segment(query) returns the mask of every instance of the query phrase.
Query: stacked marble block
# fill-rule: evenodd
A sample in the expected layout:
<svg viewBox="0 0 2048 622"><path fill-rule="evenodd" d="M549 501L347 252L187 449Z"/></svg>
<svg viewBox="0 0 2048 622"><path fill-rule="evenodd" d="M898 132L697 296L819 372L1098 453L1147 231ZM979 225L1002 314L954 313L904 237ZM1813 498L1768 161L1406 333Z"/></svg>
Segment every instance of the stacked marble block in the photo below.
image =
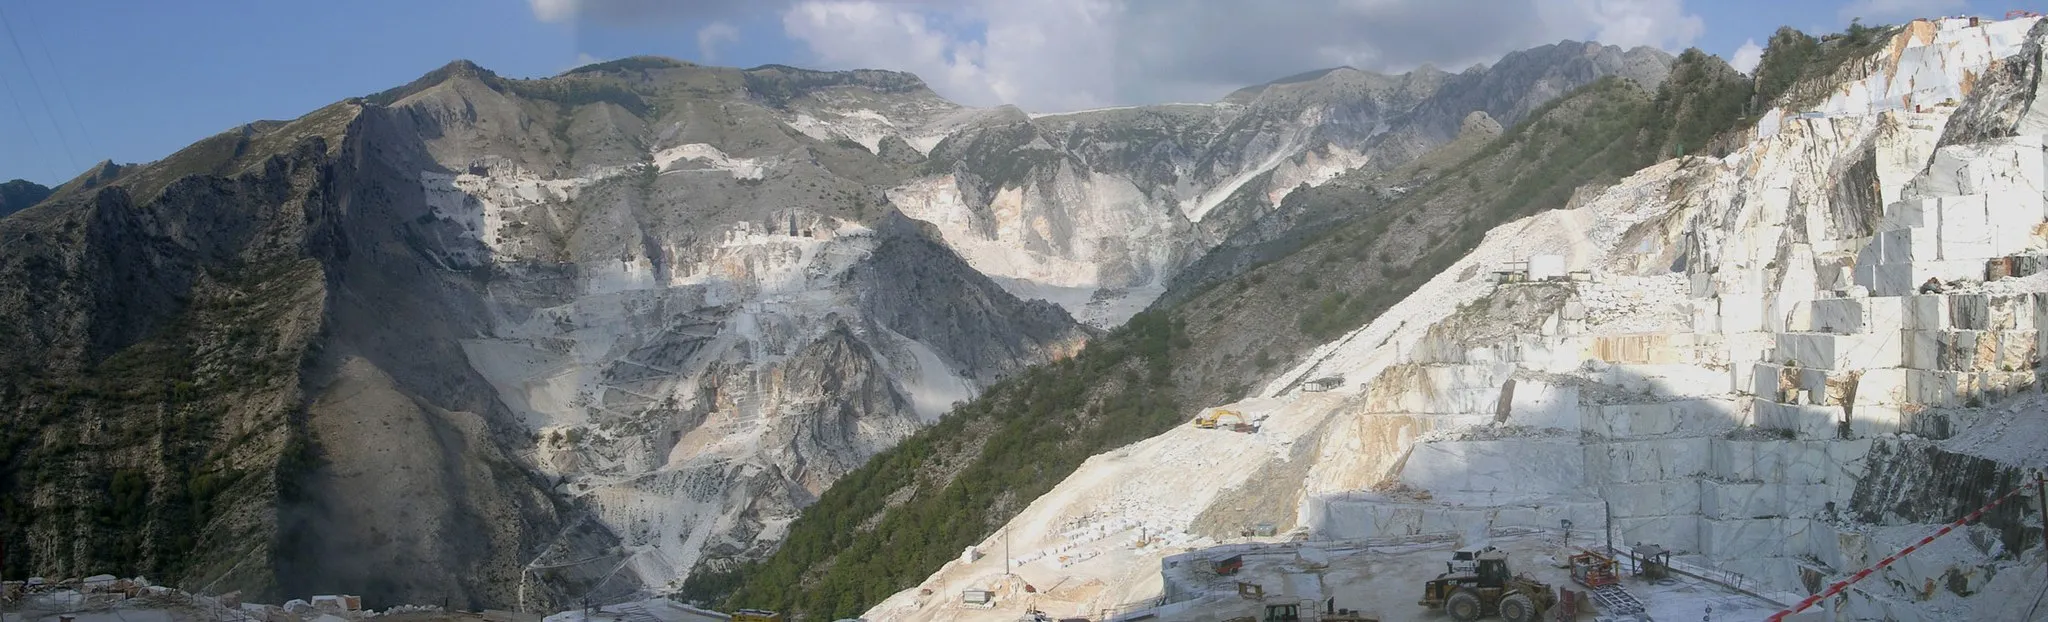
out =
<svg viewBox="0 0 2048 622"><path fill-rule="evenodd" d="M1810 440L1843 438L1898 430L1898 403L1887 389L1903 375L1897 371L1904 362L1902 339L1906 299L1898 297L1823 298L1810 302L1808 330L1777 334L1769 357L1753 365L1752 385L1754 424L1761 428L1783 431L1796 438Z"/></svg>
<svg viewBox="0 0 2048 622"><path fill-rule="evenodd" d="M2048 295L2031 293L2002 295L1984 294L1922 295L1907 297L1908 321L1902 334L1905 374L1901 387L1885 387L1904 393L1896 402L1931 407L1974 406L1997 401L2035 384L2043 343L2044 328L2048 328Z"/></svg>
<svg viewBox="0 0 2048 622"><path fill-rule="evenodd" d="M1938 149L1925 175L1916 184L1924 198L1897 201L1888 206L1876 232L1858 255L1852 281L1878 296L1912 295L1932 277L1944 282L1985 279L1987 261L2042 248L2041 226L2048 216L2044 211L2043 190L2048 190L2048 171L2044 171L2041 136L2029 135Z"/></svg>
<svg viewBox="0 0 2048 622"><path fill-rule="evenodd" d="M1747 440L1723 438L1712 440L1711 476L1700 479L1699 558L1714 567L1750 577L1784 590L1799 585L1799 575L1807 557L1831 563L1840 558L1834 527L1828 521L1832 514L1845 513L1855 489L1863 460L1869 451L1871 440L1816 441L1812 440Z"/></svg>
<svg viewBox="0 0 2048 622"><path fill-rule="evenodd" d="M2034 384L2048 315L2048 299L2040 294L1925 294L1912 296L1820 299L1811 304L1811 331L1779 334L1771 358L1754 366L1753 381L1755 423L1760 427L1785 431L1802 439L1853 438L1915 429L1913 416L1929 407L1965 407L1995 401Z"/></svg>
<svg viewBox="0 0 2048 622"><path fill-rule="evenodd" d="M1319 538L1340 539L1388 537L1428 533L1474 533L1497 527L1556 528L1562 518L1586 525L1598 525L1603 505L1585 492L1577 436L1550 436L1496 440L1413 441L1414 436L1434 430L1487 426L1504 419L1520 426L1577 430L1579 413L1574 389L1515 379L1524 372L1565 371L1577 365L1578 339L1565 333L1576 329L1574 314L1560 310L1539 333L1516 335L1475 346L1455 337L1432 335L1405 352L1405 362L1385 368L1368 387L1359 425L1383 428L1377 434L1399 434L1408 451L1397 476L1402 483L1432 492L1433 501L1402 500L1375 495L1340 495L1310 499L1305 506L1306 521Z"/></svg>
<svg viewBox="0 0 2048 622"><path fill-rule="evenodd" d="M1856 481L1843 465L1856 465L1868 448L1868 441L1843 443L1827 439L1751 438L1728 434L1747 418L1742 397L1729 397L1729 372L1710 369L1709 362L1744 355L1750 360L1764 353L1774 333L1744 339L1704 332L1687 334L1589 337L1585 356L1638 376L1662 363L1702 370L1686 382L1693 395L1716 394L1712 397L1669 397L1632 403L1581 406L1587 481L1607 501L1617 542L1656 543L1681 552L1700 562L1780 584L1781 580L1797 582L1801 556L1814 553L1806 534L1826 527L1815 522L1830 500L1845 508ZM1716 326L1748 327L1742 334L1755 335L1765 323L1757 313L1725 313L1716 308L1707 315ZM1720 302L1749 301L1761 305L1757 297L1729 296ZM1607 386L1627 386L1624 378L1599 378ZM1635 347L1643 339L1653 347Z"/></svg>
<svg viewBox="0 0 2048 622"><path fill-rule="evenodd" d="M1752 385L1755 368L1750 363L1767 355L1774 346L1778 332L1784 329L1782 317L1786 314L1773 313L1781 304L1765 292L1768 278L1763 270L1743 269L1725 282L1717 285L1706 273L1695 273L1693 290L1694 306L1692 325L1695 339L1720 341L1715 363L1723 365L1727 372L1726 390L1733 393L1745 390Z"/></svg>
<svg viewBox="0 0 2048 622"><path fill-rule="evenodd" d="M1569 301L1534 333L1513 335L1478 344L1454 335L1434 334L1405 351L1405 362L1384 370L1367 388L1362 425L1409 428L1413 433L1505 423L1541 431L1522 437L1410 443L1397 475L1401 483L1431 492L1434 502L1411 502L1370 496L1317 499L1309 505L1310 522L1321 537L1345 538L1470 531L1474 526L1555 528L1563 517L1591 528L1602 523L1606 505L1589 493L1589 468L1618 469L1637 480L1686 477L1691 471L1656 466L1659 454L1687 460L1689 447L1642 445L1638 454L1582 442L1581 428L1595 425L1601 432L1660 437L1691 433L1704 426L1731 426L1735 416L1732 402L1691 409L1681 402L1615 404L1613 399L1582 400L1579 382L1562 376L1587 374L1580 366L1587 352L1605 352L1612 363L1595 380L1649 400L1694 384L1701 371L1688 365L1693 335L1583 336L1579 303ZM1636 464L1618 464L1636 456ZM1726 376L1712 376L1721 385Z"/></svg>
<svg viewBox="0 0 2048 622"><path fill-rule="evenodd" d="M1385 368L1367 387L1364 413L1369 416L1412 418L1422 424L1417 431L1490 424L1503 417L1503 389L1519 371L1563 372L1576 368L1579 348L1576 333L1583 315L1575 302L1551 313L1537 333L1512 335L1477 344L1457 336L1433 332L1403 351L1404 362ZM1541 427L1577 427L1575 422L1516 421L1520 424ZM1552 285L1522 285L1526 287L1548 287Z"/></svg>
<svg viewBox="0 0 2048 622"><path fill-rule="evenodd" d="M1722 398L1697 398L1650 404L1622 404L1585 407L1586 431L1604 438L1584 443L1586 481L1608 502L1614 539L1621 543L1656 543L1678 551L1697 551L1703 548L1701 521L1702 477L1715 471L1713 448L1717 438L1735 425L1740 415L1738 403Z"/></svg>
<svg viewBox="0 0 2048 622"><path fill-rule="evenodd" d="M1785 438L1769 440L1713 439L1712 476L1701 481L1700 554L1707 564L1784 587L1796 586L1806 558L1841 571L1859 562L1841 549L1845 538L1854 538L1825 520L1846 509L1874 435L1916 430L1915 415L1929 407L1961 407L1991 402L2033 384L2044 320L2048 320L2048 295L1926 294L1903 296L1814 299L1801 315L1807 330L1776 334L1770 356L1754 365L1750 404L1755 425Z"/></svg>

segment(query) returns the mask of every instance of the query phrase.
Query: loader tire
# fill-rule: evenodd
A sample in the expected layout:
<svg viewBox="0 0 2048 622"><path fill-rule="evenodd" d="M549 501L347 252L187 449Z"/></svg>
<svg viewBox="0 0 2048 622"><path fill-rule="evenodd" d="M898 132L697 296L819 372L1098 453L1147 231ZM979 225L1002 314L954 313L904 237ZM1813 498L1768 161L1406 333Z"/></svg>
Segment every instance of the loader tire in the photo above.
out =
<svg viewBox="0 0 2048 622"><path fill-rule="evenodd" d="M1538 613L1534 603L1529 595L1517 592L1506 596L1499 602L1498 607L1501 618L1507 622L1536 622Z"/></svg>
<svg viewBox="0 0 2048 622"><path fill-rule="evenodd" d="M1483 609L1481 600L1475 592L1468 589L1463 589L1455 592L1447 598L1444 607L1445 612L1453 619L1459 622L1471 622L1479 619Z"/></svg>

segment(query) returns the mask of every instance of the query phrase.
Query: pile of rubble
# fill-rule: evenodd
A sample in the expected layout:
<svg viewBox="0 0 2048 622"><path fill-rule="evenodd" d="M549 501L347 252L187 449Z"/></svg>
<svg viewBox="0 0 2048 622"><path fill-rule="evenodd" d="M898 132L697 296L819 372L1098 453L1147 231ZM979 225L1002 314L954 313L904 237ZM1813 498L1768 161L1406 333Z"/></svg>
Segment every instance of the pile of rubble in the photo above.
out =
<svg viewBox="0 0 2048 622"><path fill-rule="evenodd" d="M1650 276L1614 275L1603 274L1594 282L1580 285L1578 291L1584 311L1584 320L1587 332L1601 334L1650 333L1677 332L1687 328L1692 311L1687 300L1690 284L1684 273L1668 273Z"/></svg>
<svg viewBox="0 0 2048 622"><path fill-rule="evenodd" d="M440 606L398 606L382 612L365 610L358 595L320 595L276 605L241 602L240 592L217 595L194 594L176 588L154 584L146 578L118 578L112 575L97 575L92 577L51 580L39 577L0 583L0 600L4 600L7 609L21 614L23 619L57 618L85 622L104 617L109 620L125 620L123 613L160 612L172 619L231 619L258 622L337 622L404 613L440 612Z"/></svg>

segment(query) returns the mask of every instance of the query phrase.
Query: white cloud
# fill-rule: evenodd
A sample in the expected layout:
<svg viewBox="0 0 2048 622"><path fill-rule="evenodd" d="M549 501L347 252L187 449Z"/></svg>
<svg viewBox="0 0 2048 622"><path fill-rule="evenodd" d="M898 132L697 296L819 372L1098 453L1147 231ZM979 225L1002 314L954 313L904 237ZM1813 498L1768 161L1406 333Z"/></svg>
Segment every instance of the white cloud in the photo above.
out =
<svg viewBox="0 0 2048 622"><path fill-rule="evenodd" d="M1119 44L1115 22L1122 10L1117 4L1107 0L1062 0L1035 4L1019 2L992 2L982 10L986 23L982 61L990 88L1000 101L1015 103L1036 110L1066 110L1105 106L1113 102L1116 79L1114 64L1105 61L1114 58Z"/></svg>
<svg viewBox="0 0 2048 622"><path fill-rule="evenodd" d="M999 101L983 65L982 46L978 42L960 39L932 25L923 13L900 5L875 2L829 2L815 1L798 3L783 14L784 31L794 39L804 42L818 59L835 68L882 68L913 72L955 99L975 103Z"/></svg>
<svg viewBox="0 0 2048 622"><path fill-rule="evenodd" d="M1573 0L1568 7L1578 13L1576 19L1591 27L1592 39L1607 44L1628 47L1643 45L1671 50L1681 49L1690 45L1704 32L1704 22L1699 16L1687 13L1681 0ZM1563 19L1561 25L1570 26L1575 20Z"/></svg>
<svg viewBox="0 0 2048 622"><path fill-rule="evenodd" d="M1341 65L1395 73L1428 64L1455 71L1476 63L1491 63L1507 52L1573 39L1623 46L1647 45L1673 51L1692 45L1704 31L1703 21L1679 0L1209 0L1194 2L1101 0L529 0L538 19L600 25L670 23L696 31L700 51L707 59L734 36L716 26L778 13L784 33L799 47L784 63L828 69L875 68L914 72L944 96L969 104L1013 103L1038 112L1116 104L1213 100L1233 89L1307 71Z"/></svg>
<svg viewBox="0 0 2048 622"><path fill-rule="evenodd" d="M697 31L696 38L700 59L706 63L715 63L717 56L717 48L723 44L737 42L740 36L738 30L727 22L717 21L704 26Z"/></svg>
<svg viewBox="0 0 2048 622"><path fill-rule="evenodd" d="M1901 21L1924 17L1930 18L1956 14L1967 8L1965 0L1856 0L1843 6L1838 12L1838 18L1844 23L1859 17L1863 23L1871 25Z"/></svg>
<svg viewBox="0 0 2048 622"><path fill-rule="evenodd" d="M791 0L528 0L529 6L539 21L552 23L574 21L606 25L648 26L681 22L706 23L750 15L771 15L789 4ZM923 1L939 2L947 0L895 0L900 2Z"/></svg>
<svg viewBox="0 0 2048 622"><path fill-rule="evenodd" d="M529 5L535 16L540 22L555 23L568 21L575 17L580 8L579 0L529 0Z"/></svg>
<svg viewBox="0 0 2048 622"><path fill-rule="evenodd" d="M1744 43L1735 51L1730 61L1730 65L1736 70L1745 74L1751 74L1760 63L1763 52L1763 48L1752 39L1746 39Z"/></svg>

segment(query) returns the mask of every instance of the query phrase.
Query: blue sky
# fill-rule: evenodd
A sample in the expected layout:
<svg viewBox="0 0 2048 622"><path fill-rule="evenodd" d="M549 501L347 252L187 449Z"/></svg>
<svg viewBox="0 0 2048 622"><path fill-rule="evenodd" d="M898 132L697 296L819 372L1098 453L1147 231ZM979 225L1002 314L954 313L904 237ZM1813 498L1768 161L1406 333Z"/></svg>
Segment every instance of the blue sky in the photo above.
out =
<svg viewBox="0 0 2048 622"><path fill-rule="evenodd" d="M1812 31L1839 30L1853 16L1890 23L1915 15L2000 15L2027 3L1983 0L1480 0L1304 0L1276 3L1246 0L906 0L882 3L841 0L356 0L344 2L50 0L0 3L9 42L0 51L0 179L22 177L53 186L103 159L136 163L160 158L196 140L251 120L291 118L343 98L393 87L459 57L512 77L545 77L587 61L653 53L710 64L741 66L776 63L824 68L877 67L914 71L945 96L970 104L1012 103L1045 111L1104 105L1212 99L1240 86L1335 64L1402 72L1424 62L1454 70L1517 49L1568 38L1679 50L1692 45L1729 59L1750 39L1760 43L1780 24Z"/></svg>

